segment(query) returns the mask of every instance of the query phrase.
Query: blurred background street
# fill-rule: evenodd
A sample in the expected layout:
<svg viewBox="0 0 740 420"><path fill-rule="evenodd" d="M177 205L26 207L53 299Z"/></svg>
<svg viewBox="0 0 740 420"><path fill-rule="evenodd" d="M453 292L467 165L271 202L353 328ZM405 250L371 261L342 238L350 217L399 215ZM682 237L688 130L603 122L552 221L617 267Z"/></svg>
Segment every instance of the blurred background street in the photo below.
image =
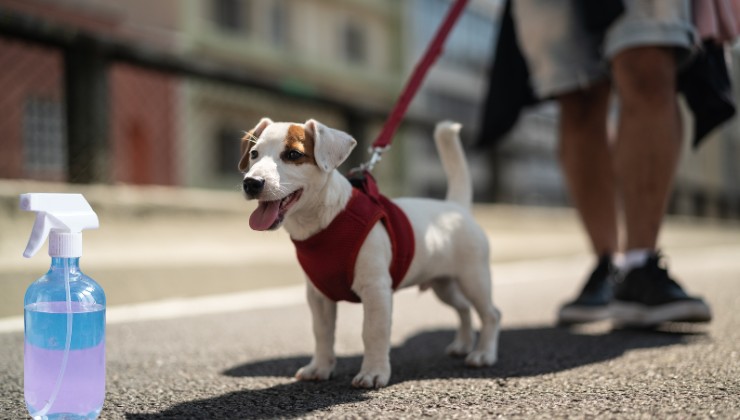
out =
<svg viewBox="0 0 740 420"><path fill-rule="evenodd" d="M495 0L471 0L394 139L394 145L374 171L384 194L442 197L445 179L431 139L434 124L443 118L460 121L474 180L476 217L489 234L496 303L504 313L500 363L492 369L474 371L444 357L442 349L452 337L453 313L437 303L431 294L407 290L397 294L393 336L393 380L386 391L350 391L349 383L360 362L359 306L341 305L338 350L341 357L336 379L327 384L297 384L290 377L310 355L312 343L302 275L286 232L253 232L247 222L254 204L242 198L238 139L262 118L301 122L311 118L349 132L360 142L344 168L359 164L451 2L443 0L0 0L0 237L0 418L23 418L23 293L49 266L45 251L30 259L21 258L35 216L18 210L18 194L30 192L82 192L100 216L101 229L85 232L82 269L102 284L108 297L108 398L101 418L437 417L441 418L639 416L737 418L740 414L740 299L740 126L736 118L713 132L697 151L686 142L660 243L680 281L711 304L716 318L709 326L655 333L611 330L607 322L576 330L554 328L556 308L575 295L592 265L588 244L567 196L557 160L557 107L550 102L528 110L500 145L480 143L479 130L503 2ZM733 80L740 76L740 47L727 48ZM689 113L684 112L685 132L693 124Z"/></svg>

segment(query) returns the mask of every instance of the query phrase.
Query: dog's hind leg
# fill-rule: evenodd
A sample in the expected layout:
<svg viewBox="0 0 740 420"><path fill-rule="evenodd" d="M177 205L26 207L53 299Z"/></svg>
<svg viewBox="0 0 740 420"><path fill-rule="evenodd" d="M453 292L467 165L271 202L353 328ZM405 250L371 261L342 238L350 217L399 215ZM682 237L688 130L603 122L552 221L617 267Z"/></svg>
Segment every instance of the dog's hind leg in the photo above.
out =
<svg viewBox="0 0 740 420"><path fill-rule="evenodd" d="M312 315L313 329L315 340L315 352L311 362L307 365L299 369L295 376L300 380L325 380L330 378L333 372L336 362L334 350L335 332L337 304L324 296L320 291L315 288L311 282L307 280L307 298Z"/></svg>
<svg viewBox="0 0 740 420"><path fill-rule="evenodd" d="M497 360L497 350L501 316L499 310L493 305L491 293L490 269L486 263L468 267L459 278L459 284L462 292L472 304L481 319L481 328L477 343L474 349L466 358L466 364L473 367L492 366Z"/></svg>
<svg viewBox="0 0 740 420"><path fill-rule="evenodd" d="M475 337L472 325L470 303L465 297L461 291L456 281L449 278L440 278L432 281L431 286L436 295L441 301L455 309L459 316L460 324L453 342L448 345L446 349L446 353L451 356L460 357L465 356L472 351L475 341Z"/></svg>

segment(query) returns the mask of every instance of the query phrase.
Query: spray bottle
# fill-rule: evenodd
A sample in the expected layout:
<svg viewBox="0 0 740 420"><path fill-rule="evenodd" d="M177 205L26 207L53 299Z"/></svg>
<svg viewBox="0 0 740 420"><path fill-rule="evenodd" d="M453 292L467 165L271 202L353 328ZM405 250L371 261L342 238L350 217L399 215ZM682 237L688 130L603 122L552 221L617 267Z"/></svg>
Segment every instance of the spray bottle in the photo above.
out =
<svg viewBox="0 0 740 420"><path fill-rule="evenodd" d="M27 288L24 301L25 341L24 346L24 391L27 408L33 419L96 419L101 412L105 396L105 313L106 303L104 291L96 282L80 271L79 260L82 253L82 230L98 228L98 217L81 194L42 194L32 193L20 195L20 209L38 213L24 256L28 258L34 255L49 237L49 254L52 259L49 271Z"/></svg>

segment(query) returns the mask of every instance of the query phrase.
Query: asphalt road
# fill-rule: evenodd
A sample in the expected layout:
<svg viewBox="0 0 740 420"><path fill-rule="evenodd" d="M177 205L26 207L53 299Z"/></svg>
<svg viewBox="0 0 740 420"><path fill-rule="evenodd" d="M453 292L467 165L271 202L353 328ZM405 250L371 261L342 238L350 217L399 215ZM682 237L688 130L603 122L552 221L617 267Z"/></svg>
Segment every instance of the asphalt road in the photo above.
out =
<svg viewBox="0 0 740 420"><path fill-rule="evenodd" d="M360 306L340 304L336 347L339 359L334 379L322 383L300 383L292 378L297 369L308 362L313 345L308 307L304 302L300 275L289 240L283 233L254 233L247 228L248 210L238 195L154 190L147 194L109 188L85 191L101 218L101 230L86 234L82 269L102 283L108 296L107 369L107 396L101 419L340 418L684 418L740 418L740 224L671 218L660 238L672 270L692 293L703 295L712 306L716 319L707 326L669 326L661 331L612 330L608 321L572 330L553 326L557 305L575 294L592 263L575 216L567 210L477 206L475 214L490 236L494 279L494 301L504 314L498 365L484 369L465 368L462 360L448 358L443 351L454 335L455 315L429 292L405 289L395 296L391 384L381 390L355 390L349 384L361 364ZM26 286L46 269L48 257L41 255L30 261L19 258L34 217L14 211L18 189L39 189L13 186L0 210L0 372L0 419L26 419L23 395L22 295Z"/></svg>
<svg viewBox="0 0 740 420"><path fill-rule="evenodd" d="M361 364L361 311L358 305L341 304L337 337L338 364L335 377L326 383L298 383L291 376L309 359L312 343L307 305L295 301L296 287L285 288L286 302L275 301L264 307L169 319L114 322L109 326L107 340L108 370L107 397L101 419L336 418L474 418L611 417L740 418L740 314L740 245L684 249L673 254L674 267L684 273L685 283L693 292L706 296L715 311L715 320L707 327L672 326L661 332L614 330L605 322L578 329L556 328L552 324L556 303L570 295L589 260L585 255L503 263L496 265L495 300L505 315L498 365L485 369L464 368L462 360L447 358L442 351L453 335L454 315L430 294L409 290L396 294L392 354L393 377L388 388L367 391L352 389L349 383ZM22 332L0 333L0 410L3 418L25 418L22 385Z"/></svg>

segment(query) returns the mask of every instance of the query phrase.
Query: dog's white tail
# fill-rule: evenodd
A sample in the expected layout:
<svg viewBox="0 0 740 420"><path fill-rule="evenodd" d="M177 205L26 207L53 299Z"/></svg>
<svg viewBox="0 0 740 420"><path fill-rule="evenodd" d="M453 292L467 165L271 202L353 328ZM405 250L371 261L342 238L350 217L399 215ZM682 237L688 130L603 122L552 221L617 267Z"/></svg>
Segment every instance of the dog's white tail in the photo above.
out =
<svg viewBox="0 0 740 420"><path fill-rule="evenodd" d="M449 121L444 121L437 124L434 135L436 145L441 161L442 165L447 176L448 184L446 200L456 202L468 208L472 205L473 188L467 161L461 143L459 135L461 124Z"/></svg>

